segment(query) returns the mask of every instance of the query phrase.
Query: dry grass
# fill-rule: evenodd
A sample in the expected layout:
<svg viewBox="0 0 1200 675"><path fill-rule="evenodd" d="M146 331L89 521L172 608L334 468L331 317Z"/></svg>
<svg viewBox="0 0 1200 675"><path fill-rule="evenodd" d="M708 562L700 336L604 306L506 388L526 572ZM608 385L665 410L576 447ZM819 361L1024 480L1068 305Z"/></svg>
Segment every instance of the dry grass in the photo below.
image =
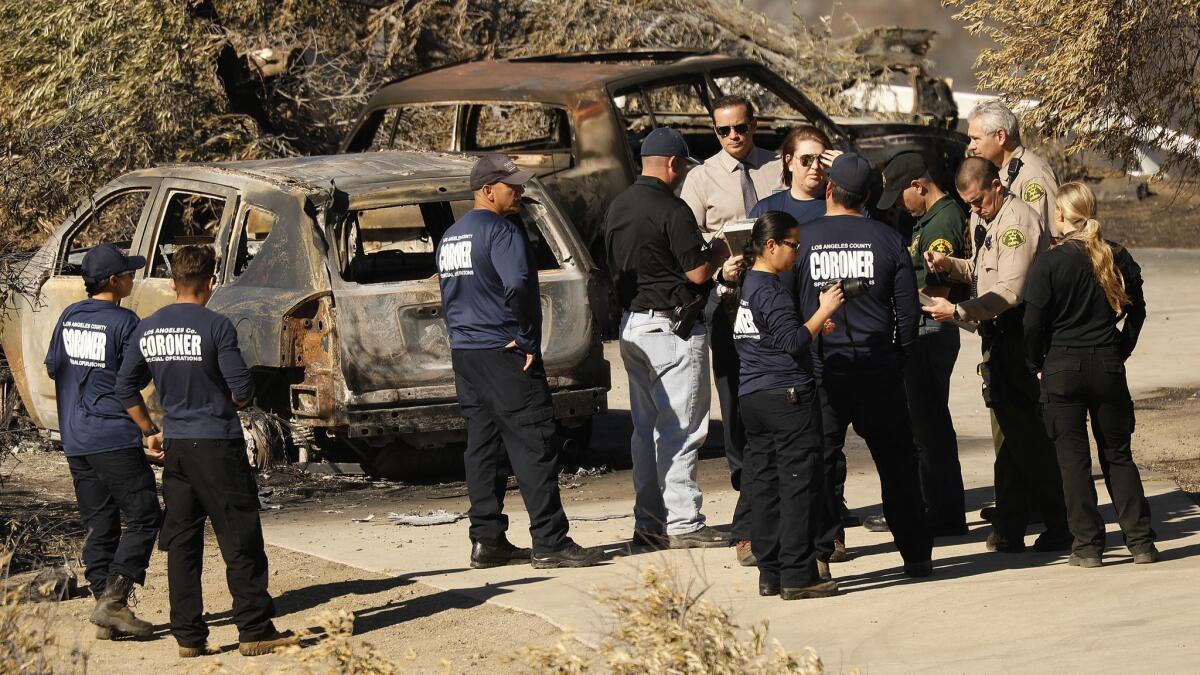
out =
<svg viewBox="0 0 1200 675"><path fill-rule="evenodd" d="M62 644L55 633L57 603L30 603L24 601L29 592L24 584L10 583L7 571L13 555L9 550L0 551L0 673L42 674L57 673L87 673L88 653L79 647ZM48 588L42 589L45 594L51 592Z"/></svg>

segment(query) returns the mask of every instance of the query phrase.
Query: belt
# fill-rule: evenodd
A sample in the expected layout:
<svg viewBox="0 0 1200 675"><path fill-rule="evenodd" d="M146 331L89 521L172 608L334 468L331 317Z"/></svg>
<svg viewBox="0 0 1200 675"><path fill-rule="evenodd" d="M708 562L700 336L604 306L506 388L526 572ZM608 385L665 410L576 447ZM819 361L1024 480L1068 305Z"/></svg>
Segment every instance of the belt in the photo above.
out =
<svg viewBox="0 0 1200 675"><path fill-rule="evenodd" d="M672 318L672 310L661 310L654 309L650 310L635 311L630 310L630 313L646 316L653 318L663 318L668 319Z"/></svg>

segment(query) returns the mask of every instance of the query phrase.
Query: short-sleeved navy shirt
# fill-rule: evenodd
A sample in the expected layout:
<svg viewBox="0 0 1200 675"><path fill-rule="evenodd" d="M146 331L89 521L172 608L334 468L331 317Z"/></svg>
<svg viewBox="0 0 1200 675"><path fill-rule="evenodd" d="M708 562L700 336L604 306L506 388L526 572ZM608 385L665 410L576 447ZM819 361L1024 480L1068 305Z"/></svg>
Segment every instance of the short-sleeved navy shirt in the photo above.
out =
<svg viewBox="0 0 1200 675"><path fill-rule="evenodd" d="M824 199L801 200L797 199L787 190L782 190L774 193L760 200L750 212L749 217L756 219L765 213L771 211L781 211L793 216L801 225L824 216L826 211L826 204Z"/></svg>
<svg viewBox="0 0 1200 675"><path fill-rule="evenodd" d="M788 283L793 284L800 314L809 317L818 309L820 291L842 279L866 277L870 291L865 295L850 299L834 313L835 331L817 341L821 371L859 371L882 367L899 367L901 354L916 340L919 306L911 258L899 234L883 223L860 216L837 215L824 217L806 224L802 232L802 246Z"/></svg>
<svg viewBox="0 0 1200 675"><path fill-rule="evenodd" d="M117 381L117 394L127 408L141 401L139 390L152 380L164 411L163 432L165 439L242 439L243 435L233 398L243 402L254 396L253 380L238 347L236 330L229 318L197 304L177 303L164 307L142 321L128 347Z"/></svg>
<svg viewBox="0 0 1200 675"><path fill-rule="evenodd" d="M813 382L813 370L811 349L812 337L797 313L795 299L777 275L762 271L748 270L743 281L738 311L734 323L733 336L740 363L738 393L744 395L759 391L804 385Z"/></svg>
<svg viewBox="0 0 1200 675"><path fill-rule="evenodd" d="M437 255L442 306L452 349L500 349L514 341L523 353L540 353L542 316L537 268L525 233L503 216L484 209L475 209L465 214L449 228L438 244Z"/></svg>
<svg viewBox="0 0 1200 675"><path fill-rule="evenodd" d="M126 412L126 407L115 394L117 378L127 344L139 324L136 314L111 302L89 298L67 307L60 317L52 335L45 360L48 374L55 382L60 435L66 456L77 456L142 446L140 430Z"/></svg>

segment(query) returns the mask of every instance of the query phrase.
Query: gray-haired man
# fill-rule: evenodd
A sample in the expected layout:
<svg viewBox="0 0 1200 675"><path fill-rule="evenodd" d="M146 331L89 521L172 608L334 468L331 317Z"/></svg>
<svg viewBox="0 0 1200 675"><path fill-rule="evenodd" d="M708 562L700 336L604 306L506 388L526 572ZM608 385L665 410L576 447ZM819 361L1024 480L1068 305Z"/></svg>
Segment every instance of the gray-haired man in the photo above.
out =
<svg viewBox="0 0 1200 675"><path fill-rule="evenodd" d="M1057 195L1058 183L1052 168L1045 159L1024 147L1021 142L1018 118L1013 111L999 101L989 101L977 105L968 116L969 153L987 159L999 168L999 173L1005 189L1022 200L1037 213L1046 232L1051 233L1054 219L1053 206Z"/></svg>

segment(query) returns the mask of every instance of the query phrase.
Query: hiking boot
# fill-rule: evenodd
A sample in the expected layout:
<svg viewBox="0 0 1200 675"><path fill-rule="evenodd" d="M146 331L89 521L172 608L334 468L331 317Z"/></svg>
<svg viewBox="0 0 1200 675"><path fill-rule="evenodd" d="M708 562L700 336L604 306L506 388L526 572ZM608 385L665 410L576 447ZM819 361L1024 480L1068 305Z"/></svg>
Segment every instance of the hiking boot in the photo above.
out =
<svg viewBox="0 0 1200 675"><path fill-rule="evenodd" d="M932 560L909 563L906 562L903 566L903 570L906 576L913 578L918 578L929 577L933 571Z"/></svg>
<svg viewBox="0 0 1200 675"><path fill-rule="evenodd" d="M1026 548L1023 540L1009 540L1002 537L994 531L988 535L986 542L986 547L988 551L1007 553L1019 553L1024 552Z"/></svg>
<svg viewBox="0 0 1200 675"><path fill-rule="evenodd" d="M692 532L676 535L669 535L669 548L674 549L727 547L729 543L729 537L723 533L709 526L703 526L699 529Z"/></svg>
<svg viewBox="0 0 1200 675"><path fill-rule="evenodd" d="M473 542L470 557L470 567L476 569L483 569L509 565L528 564L531 559L531 549L516 547L505 539L497 545L486 544L482 542Z"/></svg>
<svg viewBox="0 0 1200 675"><path fill-rule="evenodd" d="M818 582L805 587L796 588L786 587L781 588L780 593L780 597L784 600L791 600L815 598L828 597L839 594L838 582L833 580L819 580Z"/></svg>
<svg viewBox="0 0 1200 675"><path fill-rule="evenodd" d="M554 551L543 553L532 553L532 567L536 569L571 568L578 568L599 565L603 560L603 554L599 548L585 548L580 546L568 537L561 548Z"/></svg>
<svg viewBox="0 0 1200 675"><path fill-rule="evenodd" d="M1135 564L1150 564L1158 561L1159 553L1155 546L1151 544L1148 549L1138 552L1133 553L1133 560Z"/></svg>
<svg viewBox="0 0 1200 675"><path fill-rule="evenodd" d="M757 560L753 553L750 540L739 540L736 544L735 548L737 561L741 566L748 567L753 567L757 565Z"/></svg>
<svg viewBox="0 0 1200 675"><path fill-rule="evenodd" d="M665 549L669 547L669 542L667 536L662 533L657 533L640 530L635 529L634 534L631 541L631 545L637 547L648 547L660 550Z"/></svg>
<svg viewBox="0 0 1200 675"><path fill-rule="evenodd" d="M846 562L849 559L844 541L837 538L834 542L834 549L827 562L836 563Z"/></svg>
<svg viewBox="0 0 1200 675"><path fill-rule="evenodd" d="M759 592L760 596L768 597L771 596L776 596L780 594L780 586L778 582L764 582L760 581L759 586Z"/></svg>
<svg viewBox="0 0 1200 675"><path fill-rule="evenodd" d="M1061 552L1071 550L1074 541L1073 537L1069 531L1062 531L1058 532L1046 531L1037 537L1033 546L1033 550L1037 552Z"/></svg>
<svg viewBox="0 0 1200 675"><path fill-rule="evenodd" d="M828 581L832 579L831 571L828 562L817 560L818 577L823 581Z"/></svg>
<svg viewBox="0 0 1200 675"><path fill-rule="evenodd" d="M1096 568L1102 566L1102 561L1100 557L1081 556L1073 552L1069 555L1068 564L1071 566L1076 566L1084 568Z"/></svg>
<svg viewBox="0 0 1200 675"><path fill-rule="evenodd" d="M259 640L251 641L240 641L238 651L242 656L257 656L269 654L278 648L293 645L299 643L299 637L290 631L277 631L272 635Z"/></svg>
<svg viewBox="0 0 1200 675"><path fill-rule="evenodd" d="M203 656L209 656L219 654L220 650L205 643L197 647L186 647L180 646L178 649L178 654L180 658L195 658Z"/></svg>
<svg viewBox="0 0 1200 675"><path fill-rule="evenodd" d="M114 574L107 579L104 591L98 599L96 607L89 619L94 624L136 637L144 638L153 636L153 625L136 617L129 608L128 603L134 589L134 582L124 575Z"/></svg>
<svg viewBox="0 0 1200 675"><path fill-rule="evenodd" d="M873 515L863 519L863 528L872 532L888 532L889 528L886 519L883 515Z"/></svg>

